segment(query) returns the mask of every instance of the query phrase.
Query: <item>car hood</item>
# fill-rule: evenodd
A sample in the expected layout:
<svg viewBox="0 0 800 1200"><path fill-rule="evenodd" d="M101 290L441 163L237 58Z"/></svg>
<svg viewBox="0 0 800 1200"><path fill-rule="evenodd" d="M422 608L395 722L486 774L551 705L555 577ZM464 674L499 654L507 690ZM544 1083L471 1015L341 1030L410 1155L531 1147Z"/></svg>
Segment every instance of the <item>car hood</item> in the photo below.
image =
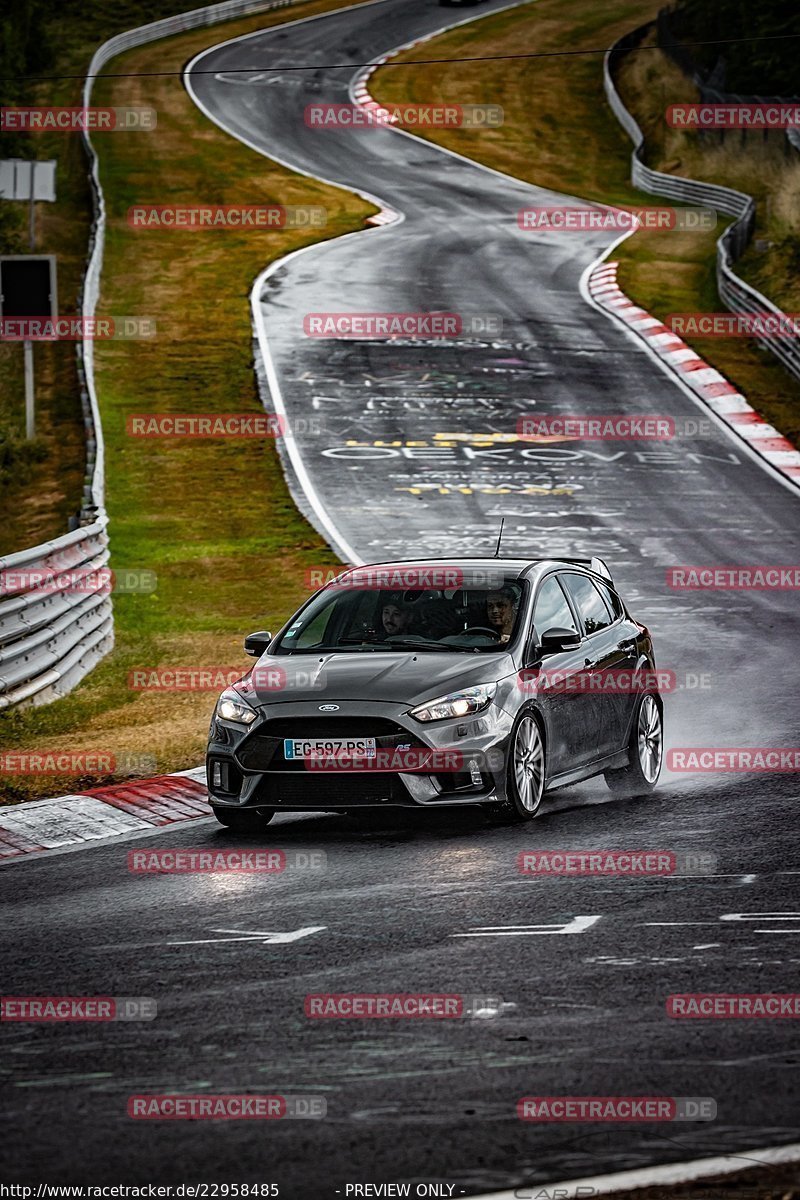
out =
<svg viewBox="0 0 800 1200"><path fill-rule="evenodd" d="M508 653L475 655L444 652L397 653L377 651L312 655L262 656L252 675L255 692L254 700L258 706L298 701L320 702L346 700L416 704L463 688L501 679L515 670L513 660Z"/></svg>

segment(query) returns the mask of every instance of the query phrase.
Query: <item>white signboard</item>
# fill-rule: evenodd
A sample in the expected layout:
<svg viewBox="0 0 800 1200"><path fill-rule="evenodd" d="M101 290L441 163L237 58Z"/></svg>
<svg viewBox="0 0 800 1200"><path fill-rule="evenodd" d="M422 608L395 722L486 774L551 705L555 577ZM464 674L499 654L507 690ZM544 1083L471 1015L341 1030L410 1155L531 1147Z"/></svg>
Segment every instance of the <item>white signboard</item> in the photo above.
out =
<svg viewBox="0 0 800 1200"><path fill-rule="evenodd" d="M0 199L15 200L30 200L33 179L34 200L54 202L56 198L55 183L56 160L39 161L35 162L19 159L0 160Z"/></svg>

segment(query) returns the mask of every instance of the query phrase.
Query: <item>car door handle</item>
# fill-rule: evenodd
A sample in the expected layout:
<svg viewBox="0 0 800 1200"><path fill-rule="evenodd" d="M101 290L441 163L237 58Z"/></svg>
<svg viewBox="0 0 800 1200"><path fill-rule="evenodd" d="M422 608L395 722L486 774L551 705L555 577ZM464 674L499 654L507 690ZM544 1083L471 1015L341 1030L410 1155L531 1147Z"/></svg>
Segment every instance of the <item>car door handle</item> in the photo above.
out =
<svg viewBox="0 0 800 1200"><path fill-rule="evenodd" d="M637 643L635 638L631 638L623 640L619 644L619 648L626 651L633 651L636 647Z"/></svg>
<svg viewBox="0 0 800 1200"><path fill-rule="evenodd" d="M592 668L596 665L594 661L588 658L586 658L584 662L584 666L588 668Z"/></svg>

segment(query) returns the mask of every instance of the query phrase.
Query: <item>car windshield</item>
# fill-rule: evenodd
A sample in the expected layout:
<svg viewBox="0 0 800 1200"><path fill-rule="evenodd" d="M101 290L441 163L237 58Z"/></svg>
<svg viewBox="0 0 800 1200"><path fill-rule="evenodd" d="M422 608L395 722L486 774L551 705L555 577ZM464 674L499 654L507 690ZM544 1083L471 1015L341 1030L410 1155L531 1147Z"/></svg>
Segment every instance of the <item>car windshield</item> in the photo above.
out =
<svg viewBox="0 0 800 1200"><path fill-rule="evenodd" d="M452 582L454 586L428 587L380 586L379 572L364 567L335 581L322 591L301 611L270 649L271 654L330 652L459 652L494 651L509 646L516 638L519 626L523 586L514 576L500 569L480 571L448 567L448 573L423 574L422 568L382 573L387 582Z"/></svg>

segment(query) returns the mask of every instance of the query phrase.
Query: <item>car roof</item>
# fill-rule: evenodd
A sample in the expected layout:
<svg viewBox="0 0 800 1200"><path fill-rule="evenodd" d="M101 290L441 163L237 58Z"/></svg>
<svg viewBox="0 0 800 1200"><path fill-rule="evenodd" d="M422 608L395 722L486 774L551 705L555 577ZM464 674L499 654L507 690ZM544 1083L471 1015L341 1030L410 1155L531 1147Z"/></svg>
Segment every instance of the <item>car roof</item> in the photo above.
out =
<svg viewBox="0 0 800 1200"><path fill-rule="evenodd" d="M351 571L366 570L376 567L387 568L408 566L412 564L417 567L435 567L445 564L450 567L467 566L474 569L502 568L521 577L536 568L545 568L549 566L583 569L613 585L611 574L603 560L596 558L587 559L560 557L521 558L452 556L444 557L409 558L366 563L344 569L341 574L346 574Z"/></svg>

